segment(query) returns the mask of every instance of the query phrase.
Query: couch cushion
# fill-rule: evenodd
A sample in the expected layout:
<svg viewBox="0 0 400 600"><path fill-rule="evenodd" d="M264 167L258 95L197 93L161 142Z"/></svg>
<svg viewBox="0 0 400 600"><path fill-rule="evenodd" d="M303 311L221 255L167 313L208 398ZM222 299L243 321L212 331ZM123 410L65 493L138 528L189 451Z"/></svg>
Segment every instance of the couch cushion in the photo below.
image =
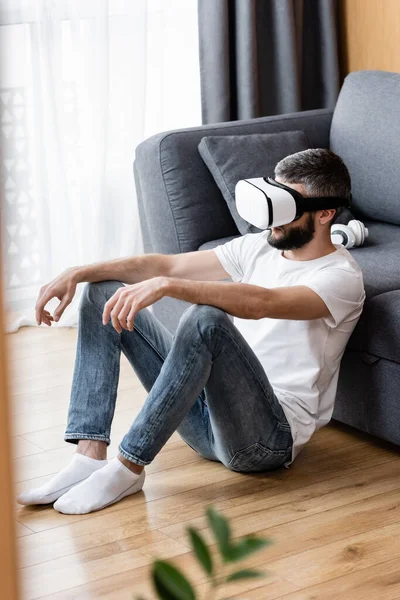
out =
<svg viewBox="0 0 400 600"><path fill-rule="evenodd" d="M369 236L364 245L358 248L354 248L350 250L353 256L360 266L363 272L364 282L367 298L370 299L379 294L400 289L400 270L399 266L400 248L400 227L384 223L364 221L369 231Z"/></svg>
<svg viewBox="0 0 400 600"><path fill-rule="evenodd" d="M363 217L400 225L400 179L398 175L398 163L400 152L400 74L377 71L358 71L347 76L339 96L335 109L331 127L330 146L333 151L342 157L350 172L352 181L353 209Z"/></svg>
<svg viewBox="0 0 400 600"><path fill-rule="evenodd" d="M349 342L349 349L354 350L395 362L400 363L400 290L395 290L378 295L366 302L361 318Z"/></svg>
<svg viewBox="0 0 400 600"><path fill-rule="evenodd" d="M205 163L209 169L226 202L239 231L243 234L260 231L259 229L242 219L237 212L235 200L235 186L238 181L245 178L268 176L273 176L275 165L283 158L290 154L312 147L304 131L287 131L282 133L220 136L209 136L203 137L199 145L199 151Z"/></svg>
<svg viewBox="0 0 400 600"><path fill-rule="evenodd" d="M231 237L227 237L209 241L203 244L199 247L199 250L210 250L215 248L219 245L225 244L226 243L240 236L229 236Z"/></svg>

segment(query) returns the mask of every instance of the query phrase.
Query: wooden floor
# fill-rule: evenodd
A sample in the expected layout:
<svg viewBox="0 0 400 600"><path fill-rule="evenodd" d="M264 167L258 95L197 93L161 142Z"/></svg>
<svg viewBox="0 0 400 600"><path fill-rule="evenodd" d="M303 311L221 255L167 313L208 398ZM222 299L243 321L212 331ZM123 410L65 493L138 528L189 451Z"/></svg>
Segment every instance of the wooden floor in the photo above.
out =
<svg viewBox="0 0 400 600"><path fill-rule="evenodd" d="M244 475L231 472L221 465L201 459L175 435L147 470L147 479L142 492L102 511L89 515L76 516L60 515L51 507L29 508L16 506L17 530L20 553L20 573L24 599L132 599L137 593L154 599L149 582L149 567L154 557L171 559L186 571L205 596L205 577L191 555L185 528L189 523L204 529L204 508L213 503L233 520L235 536L252 533L273 538L274 544L247 562L251 565L267 569L270 575L265 579L233 584L221 593L220 598L307 600L394 600L400 598L400 454L395 448L334 423L316 434L291 468L268 474ZM75 447L62 442L75 356L76 329L23 328L9 337L13 386L14 465L17 491L42 484L66 464ZM124 357L110 457L115 456L118 442L143 403L145 393Z"/></svg>

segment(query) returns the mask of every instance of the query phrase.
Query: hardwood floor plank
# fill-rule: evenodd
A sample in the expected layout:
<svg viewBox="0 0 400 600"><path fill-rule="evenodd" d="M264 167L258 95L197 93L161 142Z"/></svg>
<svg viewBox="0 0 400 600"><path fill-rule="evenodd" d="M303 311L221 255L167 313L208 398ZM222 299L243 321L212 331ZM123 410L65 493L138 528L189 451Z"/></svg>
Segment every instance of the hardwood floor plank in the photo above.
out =
<svg viewBox="0 0 400 600"><path fill-rule="evenodd" d="M74 445L70 444L66 444L63 448L47 452L41 452L37 454L14 459L13 463L16 474L15 482L23 481L27 481L31 478L43 477L42 476L55 473L60 470L65 466L72 455L75 451Z"/></svg>
<svg viewBox="0 0 400 600"><path fill-rule="evenodd" d="M149 566L133 568L116 576L112 575L69 590L65 590L58 594L52 594L54 600L78 598L100 598L117 599L124 598L132 600L135 594L145 595L149 599L155 597L150 585ZM184 571L186 575L202 592L208 587L205 583L207 578L195 559L190 553L181 553L173 557L173 564ZM293 591L297 589L293 584L275 576L271 575L265 582L265 600L272 600L278 597L279 593ZM248 582L234 585L230 587L231 591L236 588L241 589L251 588L254 584ZM49 595L45 598L49 600ZM226 590L230 589L227 585Z"/></svg>
<svg viewBox="0 0 400 600"><path fill-rule="evenodd" d="M45 451L54 450L65 447L64 435L66 426L67 409L64 409L63 424L33 432L24 434L23 437L27 440L37 445L41 445ZM131 422L133 421L140 410L141 406L137 406L128 408L129 409L116 411L111 434L112 439L118 435L120 440L122 436L128 429Z"/></svg>
<svg viewBox="0 0 400 600"><path fill-rule="evenodd" d="M271 573L265 568L265 577L248 580L232 582L221 587L216 594L216 600L228 600L234 594L236 598L240 598L240 600L247 600L253 591L263 592L260 596L260 600L275 600L283 594L294 593L299 590L291 583ZM209 588L208 584L198 584L196 588L201 598L206 598L205 595ZM239 564L231 570L239 570ZM249 562L249 567L252 567ZM292 585L294 589L291 589Z"/></svg>
<svg viewBox="0 0 400 600"><path fill-rule="evenodd" d="M71 554L65 557L47 562L45 570L41 564L20 569L21 580L26 598L37 598L44 589L50 596L60 591L92 581L122 573L151 563L154 551L161 557L167 558L188 552L187 548L157 531L151 531L139 536L128 538L85 551L78 554Z"/></svg>
<svg viewBox="0 0 400 600"><path fill-rule="evenodd" d="M142 567L117 576L95 581L90 584L71 589L52 595L51 600L91 600L98 598L105 600L133 600L138 594L149 600L154 599L154 591L150 582L149 567ZM289 582L275 576L271 575L264 582L262 600L276 600L283 593L295 592L298 588ZM238 582L222 587L214 600L228 599L233 591L240 592L240 600L247 600L248 596L247 590L251 589L256 585L260 585L259 580L258 583L252 582ZM205 599L205 593L209 590L209 585L201 582L205 577L200 574L196 577L194 568L190 573L200 597ZM49 600L51 596L43 596L37 600ZM179 558L173 557L173 563L177 565ZM187 565L180 563L181 568L188 570Z"/></svg>
<svg viewBox="0 0 400 600"><path fill-rule="evenodd" d="M284 573L284 567L291 564L290 573L298 565L297 558L308 552L314 557L320 552L324 554L326 547L335 542L343 547L351 547L355 536L368 536L388 525L399 526L398 494L397 490L386 497L378 496L361 502L296 520L257 531L258 535L270 537L274 540L274 545L269 548L267 567L279 575L288 579L300 587L308 587L309 582L305 585ZM266 566L255 556L252 562L252 567L261 567ZM316 565L316 572L320 575L322 570Z"/></svg>
<svg viewBox="0 0 400 600"><path fill-rule="evenodd" d="M383 562L338 578L332 579L326 582L289 594L285 593L278 597L283 600L336 600L340 598L340 600L398 600L400 596L399 558L395 558L384 562ZM256 596L251 593L246 593L247 600L256 600L256 598L262 600L262 596Z"/></svg>
<svg viewBox="0 0 400 600"><path fill-rule="evenodd" d="M13 435L19 435L23 436L30 433L47 429L52 427L65 425L67 416L65 408L57 408L50 412L30 413L26 413L13 416L12 427Z"/></svg>
<svg viewBox="0 0 400 600"><path fill-rule="evenodd" d="M34 534L34 532L24 525L23 525L17 521L15 525L16 531L16 537L18 538L33 534Z"/></svg>
<svg viewBox="0 0 400 600"><path fill-rule="evenodd" d="M71 387L70 385L61 385L54 388L41 390L24 394L13 394L11 407L13 415L42 413L58 409L64 409L67 416ZM122 390L118 389L118 394L116 410L122 410L137 406L141 406L147 395L146 391L137 380L131 380L131 385Z"/></svg>
<svg viewBox="0 0 400 600"><path fill-rule="evenodd" d="M26 358L32 359L37 356L46 355L66 349L75 352L77 336L77 329L67 328L56 330L45 330L44 328L24 327L14 334L6 335L8 352L10 357L10 362L19 362ZM34 352L31 351L34 346Z"/></svg>
<svg viewBox="0 0 400 600"><path fill-rule="evenodd" d="M12 429L14 435L23 435L26 439L40 445L40 441L41 432L56 427L60 429L66 425L69 400L69 391L63 390L63 400L58 402L57 395L59 391L57 387L57 392L49 392L52 397L51 401L46 400L37 410L32 410L25 408L22 411L17 408L13 412L13 424ZM127 429L132 420L139 411L147 395L144 389L132 386L118 392L117 405L115 417L115 425L117 426L123 421L124 416L129 418L125 422L125 429ZM11 401L15 408L17 402L16 398L14 395ZM122 411L124 415L119 416ZM39 435L34 436L35 432ZM131 411L130 416L128 411ZM29 408L29 401L27 405Z"/></svg>
<svg viewBox="0 0 400 600"><path fill-rule="evenodd" d="M63 370L60 374L55 373L45 374L33 378L21 379L13 379L13 395L25 394L33 393L44 389L53 390L60 385L66 385L71 386L72 382L72 373Z"/></svg>
<svg viewBox="0 0 400 600"><path fill-rule="evenodd" d="M42 449L33 443L25 439L21 436L14 436L12 439L12 455L14 459L23 457L28 456L42 452Z"/></svg>
<svg viewBox="0 0 400 600"><path fill-rule="evenodd" d="M72 387L73 370L69 364L68 368L60 367L59 371L38 375L34 377L14 378L13 381L13 396L18 395L27 395L31 393L39 392L44 389L51 391L53 391L61 385ZM124 390L131 388L135 383L135 376L133 373L124 377L120 384L119 389Z"/></svg>
<svg viewBox="0 0 400 600"><path fill-rule="evenodd" d="M19 361L14 361L14 367L11 372L14 393L17 395L24 393L21 389L28 385L29 389L38 390L43 388L43 382L46 382L47 386L54 387L61 383L68 383L72 381L73 371L75 356L66 350L60 357L55 353L40 357L40 361L45 361L45 369L38 369L39 358L32 365L30 361L26 363L30 366L25 366L21 372ZM122 385L124 389L129 384L138 385L138 381L131 366L129 364L126 359L121 359L120 370L120 374L122 378ZM58 383L51 383L58 378Z"/></svg>
<svg viewBox="0 0 400 600"><path fill-rule="evenodd" d="M50 389L44 389L34 392L31 391L24 394L17 395L13 389L11 408L11 413L15 418L19 415L24 414L30 415L54 410L63 408L63 409L67 410L70 392L70 386L64 385L60 385ZM14 419L18 424L18 419Z"/></svg>
<svg viewBox="0 0 400 600"><path fill-rule="evenodd" d="M400 545L398 541L400 533L400 523L398 522L357 535L353 535L335 542L328 543L323 546L296 554L287 558L269 563L269 568L275 573L282 576L300 587L308 587L354 572L365 569L386 561L390 558L400 558ZM393 505L387 509L393 511Z"/></svg>

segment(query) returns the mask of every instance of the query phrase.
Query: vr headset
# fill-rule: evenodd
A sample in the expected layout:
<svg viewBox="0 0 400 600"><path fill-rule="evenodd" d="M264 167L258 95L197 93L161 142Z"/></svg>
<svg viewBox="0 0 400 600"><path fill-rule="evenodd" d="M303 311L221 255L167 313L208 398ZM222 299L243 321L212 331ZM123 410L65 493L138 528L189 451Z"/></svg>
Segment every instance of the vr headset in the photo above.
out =
<svg viewBox="0 0 400 600"><path fill-rule="evenodd" d="M291 223L299 219L305 212L342 207L350 208L352 198L338 197L319 197L305 198L297 191L278 182L271 178L261 177L241 180L236 184L235 191L236 204L239 215L248 222L261 229L267 229Z"/></svg>

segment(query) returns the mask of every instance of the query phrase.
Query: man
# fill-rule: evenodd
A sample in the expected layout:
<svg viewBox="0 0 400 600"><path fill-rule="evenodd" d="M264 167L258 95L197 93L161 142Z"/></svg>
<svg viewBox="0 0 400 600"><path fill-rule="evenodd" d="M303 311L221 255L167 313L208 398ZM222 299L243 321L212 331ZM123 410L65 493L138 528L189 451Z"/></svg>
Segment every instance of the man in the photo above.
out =
<svg viewBox="0 0 400 600"><path fill-rule="evenodd" d="M142 489L145 477L144 467L151 462L175 430L199 454L238 472L266 471L289 465L315 431L329 422L332 415L341 357L362 310L365 296L361 271L347 250L331 243L330 230L336 209L309 211L293 223L257 234L247 234L213 250L175 255L146 255L69 269L40 290L36 308L37 324L57 321L73 298L78 282L88 282L81 301L77 353L65 440L78 445L70 464L43 487L20 494L19 503L40 504L55 502L54 509L66 514L82 514L103 508ZM312 149L286 157L275 167L275 179L306 196L350 196L350 175L342 160L328 149ZM149 394L143 407L119 446L119 456L107 463L106 457L116 400L121 349L127 357ZM146 307L166 296L182 299L193 304L184 314L173 337ZM44 307L53 296L61 299L53 317ZM231 277L233 282L219 281Z"/></svg>

